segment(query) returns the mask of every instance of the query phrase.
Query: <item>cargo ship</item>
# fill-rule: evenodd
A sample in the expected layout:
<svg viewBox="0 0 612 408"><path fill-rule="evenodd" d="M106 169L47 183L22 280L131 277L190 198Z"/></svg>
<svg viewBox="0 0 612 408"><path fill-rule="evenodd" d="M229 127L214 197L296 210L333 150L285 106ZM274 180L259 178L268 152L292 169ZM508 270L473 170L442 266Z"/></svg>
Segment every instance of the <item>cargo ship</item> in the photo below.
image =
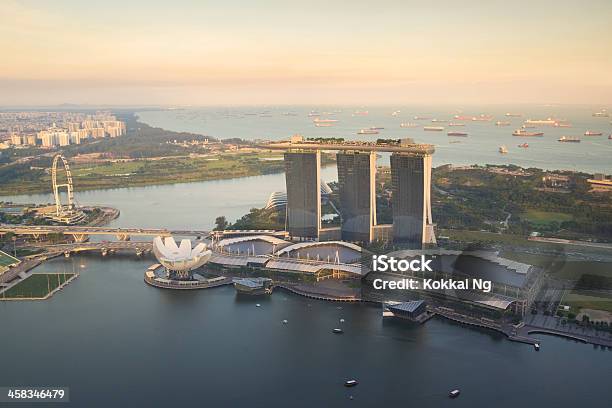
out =
<svg viewBox="0 0 612 408"><path fill-rule="evenodd" d="M420 125L416 123L412 123L408 122L409 123L401 123L400 126L402 128L412 128L417 127Z"/></svg>
<svg viewBox="0 0 612 408"><path fill-rule="evenodd" d="M465 123L455 122L451 122L447 125L450 127L464 127L465 125Z"/></svg>
<svg viewBox="0 0 612 408"><path fill-rule="evenodd" d="M436 126L425 126L424 129L426 131L443 131L444 129L444 127Z"/></svg>
<svg viewBox="0 0 612 408"><path fill-rule="evenodd" d="M505 116L508 117L520 117L523 115L519 113L506 113Z"/></svg>
<svg viewBox="0 0 612 408"><path fill-rule="evenodd" d="M472 117L471 120L474 121L490 121L492 120L492 116L483 114L481 114L478 116Z"/></svg>
<svg viewBox="0 0 612 408"><path fill-rule="evenodd" d="M543 120L539 120L529 119L525 121L525 124L532 125L543 125L554 126L558 121L552 118L548 118Z"/></svg>
<svg viewBox="0 0 612 408"><path fill-rule="evenodd" d="M523 129L516 129L512 134L513 136L526 137L535 137L542 136L545 134L542 132L529 132Z"/></svg>
<svg viewBox="0 0 612 408"><path fill-rule="evenodd" d="M448 121L449 120L439 119L432 119L431 122L434 123L447 123Z"/></svg>
<svg viewBox="0 0 612 408"><path fill-rule="evenodd" d="M416 115L418 116L414 116L414 120L430 120L431 118L432 117L424 116Z"/></svg>
<svg viewBox="0 0 612 408"><path fill-rule="evenodd" d="M338 121L337 119L326 119L316 118L312 121L315 123L334 123Z"/></svg>
<svg viewBox="0 0 612 408"><path fill-rule="evenodd" d="M563 136L557 140L560 142L565 142L578 143L582 141L578 138L572 137Z"/></svg>
<svg viewBox="0 0 612 408"><path fill-rule="evenodd" d="M237 292L242 294L257 295L262 295L271 294L273 289L273 281L269 278L258 277L256 278L236 278L232 281Z"/></svg>
<svg viewBox="0 0 612 408"><path fill-rule="evenodd" d="M366 129L360 129L357 133L357 134L362 135L370 135L379 134L379 131L375 129L368 128Z"/></svg>
<svg viewBox="0 0 612 408"><path fill-rule="evenodd" d="M588 131L587 131L583 134L586 136L602 136L603 134L602 132Z"/></svg>
<svg viewBox="0 0 612 408"><path fill-rule="evenodd" d="M332 123L326 123L328 122L320 123L316 123L315 121L315 126L318 127L332 127L335 125Z"/></svg>
<svg viewBox="0 0 612 408"><path fill-rule="evenodd" d="M567 128L569 128L573 126L570 123L558 122L556 123L555 123L554 127Z"/></svg>
<svg viewBox="0 0 612 408"><path fill-rule="evenodd" d="M512 123L508 121L498 121L494 124L496 124L496 126L508 126Z"/></svg>
<svg viewBox="0 0 612 408"><path fill-rule="evenodd" d="M462 132L448 132L447 134L448 136L452 136L467 137L468 135L468 133Z"/></svg>

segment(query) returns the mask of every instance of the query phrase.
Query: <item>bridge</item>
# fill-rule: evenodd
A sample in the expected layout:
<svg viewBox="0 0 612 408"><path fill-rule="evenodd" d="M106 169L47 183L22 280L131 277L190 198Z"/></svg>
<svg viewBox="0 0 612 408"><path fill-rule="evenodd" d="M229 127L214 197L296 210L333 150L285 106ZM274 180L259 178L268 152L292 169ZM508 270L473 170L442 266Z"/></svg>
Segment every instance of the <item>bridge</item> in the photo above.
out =
<svg viewBox="0 0 612 408"><path fill-rule="evenodd" d="M29 235L36 239L42 236L52 234L60 234L72 236L75 242L79 243L86 242L91 235L112 236L116 237L119 241L126 241L130 240L132 236L148 236L152 237L159 236L170 236L174 235L181 236L193 236L200 237L209 235L210 231L202 230L177 230L159 229L137 228L116 228L104 227L82 226L47 226L25 225L16 225L0 224L0 234L11 233L18 235Z"/></svg>

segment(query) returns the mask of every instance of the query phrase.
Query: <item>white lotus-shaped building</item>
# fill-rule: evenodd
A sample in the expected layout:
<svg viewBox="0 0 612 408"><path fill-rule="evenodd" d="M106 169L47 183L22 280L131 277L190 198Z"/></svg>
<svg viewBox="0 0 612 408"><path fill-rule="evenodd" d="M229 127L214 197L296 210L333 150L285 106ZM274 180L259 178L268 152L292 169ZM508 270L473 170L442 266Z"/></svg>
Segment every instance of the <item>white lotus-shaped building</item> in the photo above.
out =
<svg viewBox="0 0 612 408"><path fill-rule="evenodd" d="M165 237L162 241L162 237L156 237L153 242L153 251L158 261L168 270L178 272L183 274L204 265L211 257L212 251L207 249L206 244L202 243L197 244L193 249L191 246L191 241L188 239L182 239L179 247L173 237Z"/></svg>

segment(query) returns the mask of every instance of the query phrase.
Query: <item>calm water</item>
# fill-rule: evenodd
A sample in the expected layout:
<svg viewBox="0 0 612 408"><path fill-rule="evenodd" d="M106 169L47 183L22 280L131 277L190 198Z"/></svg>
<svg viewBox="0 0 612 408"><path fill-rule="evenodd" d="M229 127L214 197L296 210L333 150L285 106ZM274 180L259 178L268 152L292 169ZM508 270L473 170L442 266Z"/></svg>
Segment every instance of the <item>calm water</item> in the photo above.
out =
<svg viewBox="0 0 612 408"><path fill-rule="evenodd" d="M612 352L553 337L545 337L540 353L522 344L512 343L497 334L462 327L442 320L433 320L420 327L382 322L379 307L367 305L342 305L313 301L278 291L266 299L237 299L232 287L195 292L171 292L150 287L143 283L143 271L152 261L128 255L105 259L93 254L53 260L36 269L40 272L81 271L81 277L47 302L0 302L0 385L70 385L72 406L84 407L255 406L377 406L460 407L514 407L518 406L593 407L609 405L609 381L612 375ZM114 224L124 226L209 227L219 213L234 218L265 200L269 191L283 188L283 175L272 175L242 179L77 193L81 203L101 203L117 206L123 213ZM463 390L458 400L449 400L445 394L455 386ZM46 195L15 197L21 201L50 201ZM345 389L343 380L356 377L361 383L355 389ZM332 335L331 329L340 325L339 318L345 318L344 335Z"/></svg>
<svg viewBox="0 0 612 408"><path fill-rule="evenodd" d="M138 112L140 119L147 124L172 130L194 132L219 138L268 139L283 139L297 132L307 137L343 137L347 139L374 140L378 138L391 138L412 137L418 142L426 142L436 145L434 165L449 164L459 165L480 164L510 164L548 169L564 169L594 172L612 173L612 140L606 139L612 131L611 118L596 118L591 115L601 107L536 106L471 108L459 109L455 108L408 107L358 108L369 112L368 116L352 116L356 108L320 107L265 107L205 108ZM545 134L542 138L512 137L511 132L522 124L525 119L545 119L549 117L570 120L572 128L540 127ZM413 120L415 114L465 123L466 127L450 127L444 123L438 124L447 128L442 132L427 132L422 129L423 125L437 125L428 120L418 121ZM308 114L311 110L334 113L320 117L338 119L335 127L315 127ZM489 122L458 121L450 119L457 114L474 116L482 113L493 115L493 120ZM378 135L356 135L357 130L373 126L385 128ZM581 137L582 143L561 143L557 141L560 136L572 136ZM470 137L447 137L447 131L466 131ZM421 126L417 128L400 128L401 122L418 122ZM603 132L604 136L592 137L582 136L586 130ZM523 113L521 118L509 118L504 116L506 112ZM502 155L497 152L500 145L506 145L510 153ZM511 121L511 126L495 126L496 120ZM529 143L529 149L519 148L517 144ZM401 110L397 116L391 116L395 110ZM296 116L286 116L289 112Z"/></svg>

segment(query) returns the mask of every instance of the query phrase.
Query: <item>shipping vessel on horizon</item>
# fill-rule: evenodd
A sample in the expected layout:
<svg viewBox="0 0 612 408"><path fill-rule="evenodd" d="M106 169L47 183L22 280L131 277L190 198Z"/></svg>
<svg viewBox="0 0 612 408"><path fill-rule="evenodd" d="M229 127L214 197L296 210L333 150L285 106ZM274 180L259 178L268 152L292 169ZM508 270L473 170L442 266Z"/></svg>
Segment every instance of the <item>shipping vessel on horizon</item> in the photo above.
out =
<svg viewBox="0 0 612 408"><path fill-rule="evenodd" d="M563 136L557 140L560 142L563 142L578 143L582 141L578 138L569 136Z"/></svg>
<svg viewBox="0 0 612 408"><path fill-rule="evenodd" d="M542 132L529 132L523 129L516 129L512 134L513 136L524 137L539 137L544 135L544 133Z"/></svg>

